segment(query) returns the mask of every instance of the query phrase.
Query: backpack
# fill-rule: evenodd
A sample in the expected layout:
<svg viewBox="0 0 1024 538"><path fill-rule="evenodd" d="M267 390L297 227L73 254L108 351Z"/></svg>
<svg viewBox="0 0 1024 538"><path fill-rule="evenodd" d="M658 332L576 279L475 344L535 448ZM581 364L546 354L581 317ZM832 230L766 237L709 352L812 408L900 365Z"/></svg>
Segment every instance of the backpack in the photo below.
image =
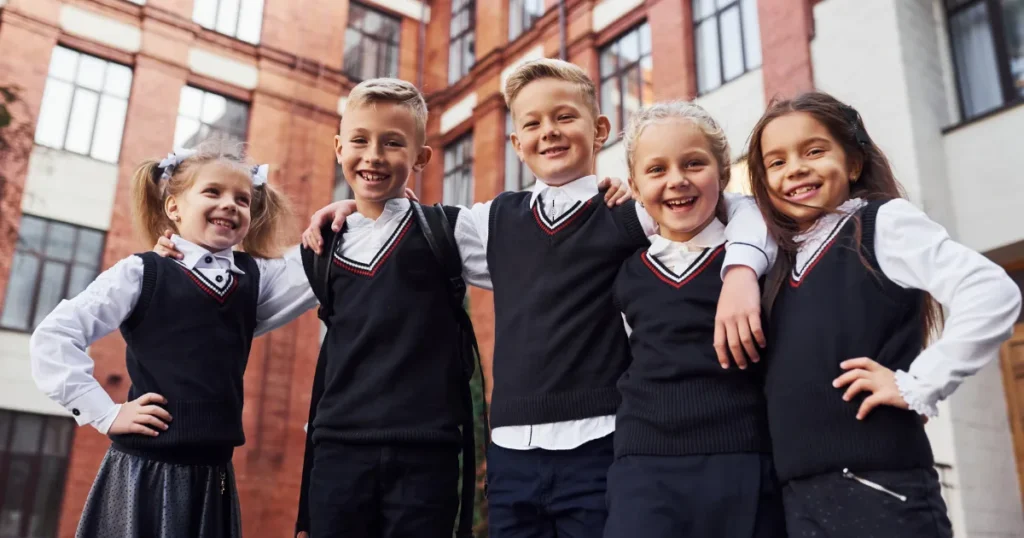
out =
<svg viewBox="0 0 1024 538"><path fill-rule="evenodd" d="M464 306L467 286L462 276L462 263L452 228L442 205L424 206L412 200L411 209L435 259L445 274L450 306L455 314L459 330L461 356L464 378L462 398L468 421L462 428L463 447L461 497L457 538L472 538L476 477L476 447L474 413L470 384L475 371L479 365L480 355L471 320ZM333 298L330 281L333 254L340 247L342 232L334 233L327 224L321 231L324 238L329 239L330 247L320 256L303 247L301 254L307 277L320 304L318 316L330 330L329 318L332 314ZM309 473L312 462L312 426L316 407L323 393L326 356L323 345L316 366L309 416L304 469L297 530L308 530L308 505L306 501ZM486 447L489 431L486 409L483 410L482 419Z"/></svg>

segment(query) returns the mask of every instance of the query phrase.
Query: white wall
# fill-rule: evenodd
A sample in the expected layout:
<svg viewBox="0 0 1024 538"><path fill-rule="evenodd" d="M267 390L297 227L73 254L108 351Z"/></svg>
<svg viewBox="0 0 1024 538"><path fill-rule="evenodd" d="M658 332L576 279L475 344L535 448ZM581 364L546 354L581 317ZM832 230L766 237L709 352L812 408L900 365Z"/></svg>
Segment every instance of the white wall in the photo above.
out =
<svg viewBox="0 0 1024 538"><path fill-rule="evenodd" d="M70 416L64 409L46 397L36 386L31 377L29 357L29 334L0 330L0 408L43 414Z"/></svg>
<svg viewBox="0 0 1024 538"><path fill-rule="evenodd" d="M596 172L599 179L606 177L613 177L626 181L629 176L629 172L626 159L624 142L620 139L619 141L602 149L597 155L596 160Z"/></svg>
<svg viewBox="0 0 1024 538"><path fill-rule="evenodd" d="M729 141L733 161L745 155L750 133L765 110L764 88L762 70L757 68L693 101L707 110L719 123L725 131Z"/></svg>
<svg viewBox="0 0 1024 538"><path fill-rule="evenodd" d="M35 146L31 155L22 206L22 212L102 230L109 228L118 174L118 165L99 161L85 156L41 146Z"/></svg>

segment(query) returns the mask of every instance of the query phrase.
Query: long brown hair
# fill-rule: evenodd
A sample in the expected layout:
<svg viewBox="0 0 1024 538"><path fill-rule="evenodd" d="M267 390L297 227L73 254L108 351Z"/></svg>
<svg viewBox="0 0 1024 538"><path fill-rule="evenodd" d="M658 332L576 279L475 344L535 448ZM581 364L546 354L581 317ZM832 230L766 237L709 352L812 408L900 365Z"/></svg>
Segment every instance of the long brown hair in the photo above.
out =
<svg viewBox="0 0 1024 538"><path fill-rule="evenodd" d="M162 177L164 171L156 160L145 161L135 171L131 184L134 228L147 245L154 245L166 229L178 229L165 211L165 201L168 196L179 196L192 186L197 176L206 165L216 163L230 167L250 178L253 165L245 155L242 145L221 140L211 140L200 145L194 154L177 166L169 178ZM264 258L280 256L287 245L287 238L294 233L290 205L284 195L267 183L253 188L250 206L250 228L241 243L241 249L253 256Z"/></svg>
<svg viewBox="0 0 1024 538"><path fill-rule="evenodd" d="M775 207L772 199L777 197L769 186L762 146L762 137L765 129L772 121L788 114L799 112L808 114L825 127L845 152L848 167L859 166L861 170L858 180L850 184L850 198L858 198L869 201L878 200L884 201L906 197L902 187L897 180L887 157L869 136L860 114L852 107L843 103L826 93L814 91L786 100L773 100L754 128L750 138L748 153L748 165L754 197L761 211L770 234L779 245L779 277L772 285L778 288L792 269L798 247L795 237L799 232L798 223ZM929 294L924 293L923 321L926 338L941 325L941 311L937 303ZM855 221L858 253L865 266L874 273L873 267L865 258L860 248L861 224L858 217Z"/></svg>

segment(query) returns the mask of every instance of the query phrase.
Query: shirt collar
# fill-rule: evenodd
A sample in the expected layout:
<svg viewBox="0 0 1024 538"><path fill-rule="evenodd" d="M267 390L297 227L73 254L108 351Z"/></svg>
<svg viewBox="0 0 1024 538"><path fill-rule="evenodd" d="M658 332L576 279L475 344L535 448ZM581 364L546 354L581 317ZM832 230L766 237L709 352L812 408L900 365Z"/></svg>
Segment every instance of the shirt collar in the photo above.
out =
<svg viewBox="0 0 1024 538"><path fill-rule="evenodd" d="M354 213L346 217L346 223L349 228L358 227L369 226L373 225L376 221L386 222L396 215L403 215L411 208L410 199L403 197L398 198L393 198L386 201L383 211L378 219L371 219L358 213Z"/></svg>
<svg viewBox="0 0 1024 538"><path fill-rule="evenodd" d="M651 255L656 256L673 251L683 251L692 252L719 246L726 242L725 231L725 226L719 219L715 218L700 232L690 240L685 242L672 241L660 235L654 235L650 237L651 245L648 250Z"/></svg>
<svg viewBox="0 0 1024 538"><path fill-rule="evenodd" d="M223 260L228 264L231 271L238 274L245 274L234 262L234 258L232 249L225 249L215 253L212 253L206 249L187 240L174 233L171 238L171 241L179 252L183 254L183 259L177 261L190 270L194 269L195 267L204 256L211 255L216 258Z"/></svg>
<svg viewBox="0 0 1024 538"><path fill-rule="evenodd" d="M588 175L572 181L560 186L550 186L545 183L539 178L536 179L532 189L530 204L532 209L538 197L548 191L555 192L559 192L569 197L574 201L584 201L595 196L598 192L596 175Z"/></svg>
<svg viewBox="0 0 1024 538"><path fill-rule="evenodd" d="M864 200L859 198L851 198L839 205L834 212L828 212L819 217L817 221L806 231L795 236L794 240L801 245L805 243L809 244L828 235L838 222L848 215L856 212L862 207L868 203Z"/></svg>

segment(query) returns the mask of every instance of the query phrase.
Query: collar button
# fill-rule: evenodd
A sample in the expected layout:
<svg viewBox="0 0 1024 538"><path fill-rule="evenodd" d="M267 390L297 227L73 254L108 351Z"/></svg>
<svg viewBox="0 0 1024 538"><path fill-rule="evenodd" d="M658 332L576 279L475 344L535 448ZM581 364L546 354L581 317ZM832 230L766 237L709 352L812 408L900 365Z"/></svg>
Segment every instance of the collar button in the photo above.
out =
<svg viewBox="0 0 1024 538"><path fill-rule="evenodd" d="M211 256L206 256L204 259L205 263L212 263L213 261L213 260Z"/></svg>

